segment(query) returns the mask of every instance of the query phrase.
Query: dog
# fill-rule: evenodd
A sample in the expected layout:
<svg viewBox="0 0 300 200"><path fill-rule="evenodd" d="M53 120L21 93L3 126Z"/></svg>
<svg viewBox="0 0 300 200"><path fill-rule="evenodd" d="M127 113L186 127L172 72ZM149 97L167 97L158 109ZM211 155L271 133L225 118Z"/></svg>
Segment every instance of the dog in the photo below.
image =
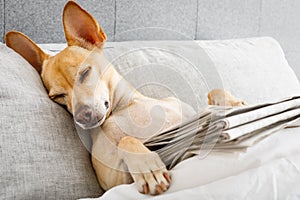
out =
<svg viewBox="0 0 300 200"><path fill-rule="evenodd" d="M81 128L91 130L93 142L91 156L92 161L100 186L105 190L121 184L135 182L140 193L155 195L167 191L171 183L171 175L157 153L149 150L143 143L144 139L156 131L161 131L178 124L194 115L195 111L188 105L175 98L155 99L147 97L141 94L126 81L105 58L103 52L103 46L107 38L103 30L92 16L74 1L68 1L64 8L63 15L64 31L68 46L56 55L51 56L42 51L32 40L22 33L11 31L6 34L5 39L7 45L26 59L39 73L50 98L67 109L73 116L75 121ZM215 90L208 94L209 105L245 105L243 101L237 99L224 90ZM150 123L154 128L148 128Z"/></svg>

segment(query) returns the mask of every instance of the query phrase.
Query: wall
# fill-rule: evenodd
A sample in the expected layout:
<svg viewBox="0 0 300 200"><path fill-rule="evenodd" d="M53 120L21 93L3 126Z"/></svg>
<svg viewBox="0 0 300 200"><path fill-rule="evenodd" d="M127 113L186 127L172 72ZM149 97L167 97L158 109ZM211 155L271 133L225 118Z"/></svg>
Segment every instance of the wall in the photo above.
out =
<svg viewBox="0 0 300 200"><path fill-rule="evenodd" d="M76 0L97 19L106 32L110 41L134 40L177 39L185 40L198 39L222 39L248 37L263 36L271 36L277 39L283 47L289 62L300 78L300 0L179 0ZM0 0L0 34L3 36L5 32L13 29L23 32L31 37L35 41L39 43L47 43L64 42L64 37L61 16L65 0L46 1L42 0L20 0L16 1L8 0Z"/></svg>

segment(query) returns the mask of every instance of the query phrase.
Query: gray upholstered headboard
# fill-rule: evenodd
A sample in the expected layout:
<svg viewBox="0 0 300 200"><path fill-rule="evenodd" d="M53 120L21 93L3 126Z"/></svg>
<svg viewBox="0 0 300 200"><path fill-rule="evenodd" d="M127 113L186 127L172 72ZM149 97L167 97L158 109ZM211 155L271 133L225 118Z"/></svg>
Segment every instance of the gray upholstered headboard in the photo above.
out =
<svg viewBox="0 0 300 200"><path fill-rule="evenodd" d="M80 4L96 17L106 32L110 41L135 40L152 40L163 39L182 40L205 39L223 39L262 36L271 36L277 39L283 47L290 64L300 78L300 0L236 0L76 0ZM0 35L3 36L5 32L14 29L25 33L38 43L49 43L64 42L63 29L61 19L62 9L67 0L55 0L51 1L41 0L0 0ZM4 41L2 36L0 41Z"/></svg>

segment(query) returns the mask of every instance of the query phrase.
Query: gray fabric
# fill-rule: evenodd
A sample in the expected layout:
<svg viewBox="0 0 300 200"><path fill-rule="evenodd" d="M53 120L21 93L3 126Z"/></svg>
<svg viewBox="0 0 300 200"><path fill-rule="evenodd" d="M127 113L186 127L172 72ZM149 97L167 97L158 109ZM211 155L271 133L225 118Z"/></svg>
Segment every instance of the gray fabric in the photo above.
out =
<svg viewBox="0 0 300 200"><path fill-rule="evenodd" d="M0 44L0 142L0 199L73 199L83 197L99 196L101 192L90 161L90 156L88 152L82 144L76 132L72 118L62 107L56 104L49 99L37 72L22 58L14 52L2 44Z"/></svg>

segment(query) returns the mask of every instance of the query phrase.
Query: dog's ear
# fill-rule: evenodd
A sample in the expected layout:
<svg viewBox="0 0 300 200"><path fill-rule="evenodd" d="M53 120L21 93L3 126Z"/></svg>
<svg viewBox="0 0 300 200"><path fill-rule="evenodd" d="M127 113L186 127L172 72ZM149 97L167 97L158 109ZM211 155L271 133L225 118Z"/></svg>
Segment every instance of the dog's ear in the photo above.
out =
<svg viewBox="0 0 300 200"><path fill-rule="evenodd" d="M103 47L103 45L107 38L106 35L95 19L86 11L82 8L74 1L70 1L64 6L63 16L63 20L64 30L67 42L69 46L80 46L90 50L96 47L101 48Z"/></svg>
<svg viewBox="0 0 300 200"><path fill-rule="evenodd" d="M5 42L7 46L11 48L18 53L24 58L37 70L39 74L41 74L43 62L45 59L49 57L46 53L45 53L29 38L24 34L20 32L15 31L11 31L5 34Z"/></svg>

